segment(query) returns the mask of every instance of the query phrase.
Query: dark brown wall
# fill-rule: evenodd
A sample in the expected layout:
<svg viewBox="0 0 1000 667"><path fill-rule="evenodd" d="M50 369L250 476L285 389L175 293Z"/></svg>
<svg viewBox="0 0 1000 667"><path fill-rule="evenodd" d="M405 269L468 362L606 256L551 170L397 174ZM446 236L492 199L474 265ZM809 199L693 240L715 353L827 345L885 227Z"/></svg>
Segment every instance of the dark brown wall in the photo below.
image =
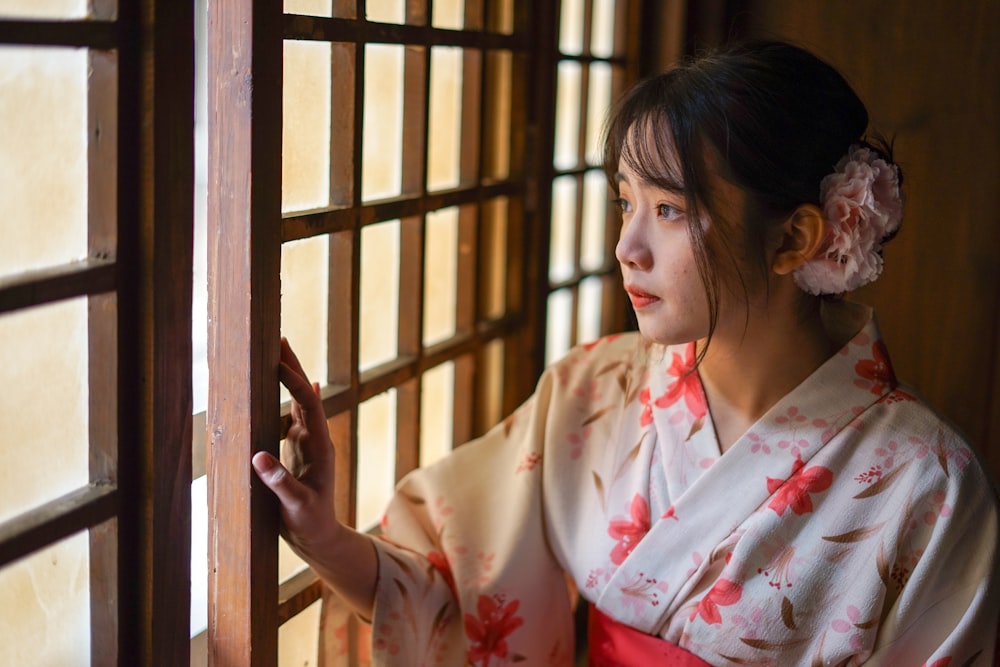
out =
<svg viewBox="0 0 1000 667"><path fill-rule="evenodd" d="M902 232L886 249L886 268L882 278L874 285L855 296L875 306L898 373L957 426L987 458L995 475L1000 476L1000 128L1000 3L993 0L881 0L874 2L752 0L725 4L714 35L742 33L748 36L786 38L812 50L838 67L869 106L873 126L896 137L896 155L905 172L906 214Z"/></svg>

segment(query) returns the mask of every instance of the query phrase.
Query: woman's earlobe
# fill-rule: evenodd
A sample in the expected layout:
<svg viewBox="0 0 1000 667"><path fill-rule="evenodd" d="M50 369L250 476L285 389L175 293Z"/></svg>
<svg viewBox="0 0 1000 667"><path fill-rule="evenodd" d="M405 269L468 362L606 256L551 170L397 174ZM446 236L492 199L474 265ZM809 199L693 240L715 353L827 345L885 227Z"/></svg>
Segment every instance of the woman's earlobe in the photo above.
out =
<svg viewBox="0 0 1000 667"><path fill-rule="evenodd" d="M784 224L784 236L772 262L772 270L779 275L789 274L814 256L822 247L827 235L827 224L822 212L818 207L812 204L802 204L791 214Z"/></svg>

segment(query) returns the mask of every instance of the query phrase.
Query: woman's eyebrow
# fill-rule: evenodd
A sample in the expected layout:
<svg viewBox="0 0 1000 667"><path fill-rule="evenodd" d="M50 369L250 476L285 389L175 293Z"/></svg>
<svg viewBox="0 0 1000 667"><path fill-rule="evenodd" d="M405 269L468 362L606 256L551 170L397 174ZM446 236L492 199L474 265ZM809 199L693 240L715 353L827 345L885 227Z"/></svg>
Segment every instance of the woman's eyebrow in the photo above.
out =
<svg viewBox="0 0 1000 667"><path fill-rule="evenodd" d="M639 178L641 182L673 195L684 196L686 193L682 185L674 183L666 183L664 184L651 182L645 179ZM617 184L625 183L630 184L629 180L624 172L616 172L613 177L614 182Z"/></svg>

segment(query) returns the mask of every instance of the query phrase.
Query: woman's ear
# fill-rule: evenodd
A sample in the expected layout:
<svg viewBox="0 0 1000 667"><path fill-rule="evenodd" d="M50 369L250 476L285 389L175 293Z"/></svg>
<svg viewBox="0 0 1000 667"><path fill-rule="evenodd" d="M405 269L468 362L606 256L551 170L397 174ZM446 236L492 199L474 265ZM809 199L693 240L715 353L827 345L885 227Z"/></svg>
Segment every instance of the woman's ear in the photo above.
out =
<svg viewBox="0 0 1000 667"><path fill-rule="evenodd" d="M821 209L812 204L801 204L788 218L783 225L784 231L782 242L777 251L772 262L772 270L779 275L785 275L790 273L814 256L818 252L826 237L827 225Z"/></svg>

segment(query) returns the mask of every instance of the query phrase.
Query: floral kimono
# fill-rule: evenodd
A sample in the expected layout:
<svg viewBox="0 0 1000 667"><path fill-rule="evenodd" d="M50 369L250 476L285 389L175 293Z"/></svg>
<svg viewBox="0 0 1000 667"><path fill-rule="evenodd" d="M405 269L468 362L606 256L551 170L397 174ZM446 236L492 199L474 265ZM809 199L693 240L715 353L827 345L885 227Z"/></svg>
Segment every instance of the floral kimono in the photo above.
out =
<svg viewBox="0 0 1000 667"><path fill-rule="evenodd" d="M572 588L612 620L671 642L713 665L887 665L936 667L992 664L998 619L998 518L996 492L967 443L911 393L899 387L873 317L867 310L865 324L846 346L773 407L722 456L694 360L694 345L662 347L631 333L577 348L543 374L534 396L504 422L431 468L414 472L401 482L383 522L384 539L377 541L379 576L372 624L373 662L382 665L572 665Z"/></svg>

